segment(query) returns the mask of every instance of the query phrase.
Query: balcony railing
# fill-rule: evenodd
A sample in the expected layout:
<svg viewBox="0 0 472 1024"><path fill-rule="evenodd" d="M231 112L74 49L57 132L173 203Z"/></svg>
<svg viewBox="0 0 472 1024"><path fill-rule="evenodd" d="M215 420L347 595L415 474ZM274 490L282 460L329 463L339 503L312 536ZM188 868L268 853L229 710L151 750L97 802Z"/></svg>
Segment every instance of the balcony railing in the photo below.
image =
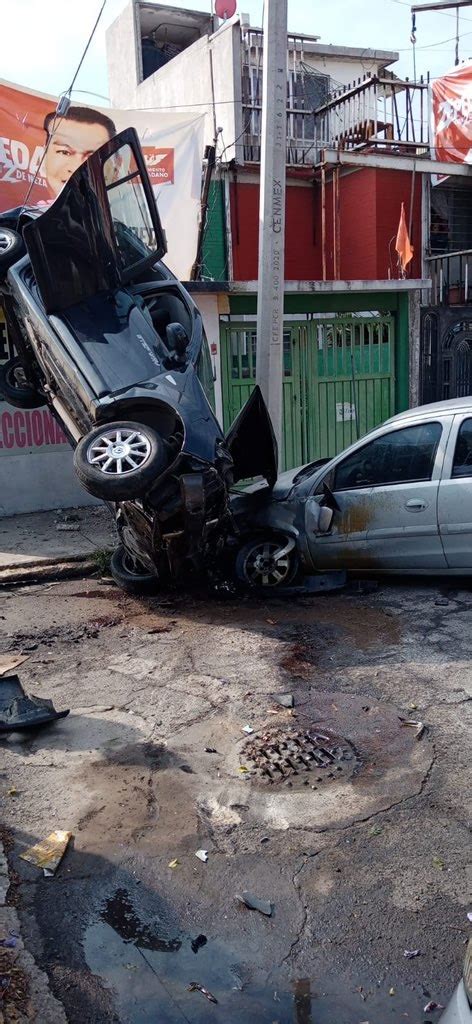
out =
<svg viewBox="0 0 472 1024"><path fill-rule="evenodd" d="M421 77L418 82L398 79L386 70L380 75L366 75L349 85L340 85L305 61L313 56L304 50L305 38L288 35L287 127L287 164L314 164L320 161L322 152L325 148L382 150L391 153L406 153L417 156L429 156L428 81ZM254 162L260 162L261 147L263 36L261 31L249 29L242 39L242 91L244 160Z"/></svg>
<svg viewBox="0 0 472 1024"><path fill-rule="evenodd" d="M432 284L431 299L432 305L449 305L468 304L472 299L472 249L427 257Z"/></svg>
<svg viewBox="0 0 472 1024"><path fill-rule="evenodd" d="M313 165L315 161L314 141L315 137L315 126L314 109L329 97L330 79L326 74L316 72L306 64L304 47L307 37L288 35L287 124L286 130L287 148L286 156L287 164L298 165ZM262 82L263 54L263 31L251 28L242 37L242 103L244 160L251 162L260 162L261 154Z"/></svg>
<svg viewBox="0 0 472 1024"><path fill-rule="evenodd" d="M384 74L384 76L366 76L361 80L336 92L330 99L315 110L315 148L318 154L323 148L360 149L375 149L390 152L405 152L416 155L429 155L429 132L427 94L428 82L421 78L419 82L402 81Z"/></svg>

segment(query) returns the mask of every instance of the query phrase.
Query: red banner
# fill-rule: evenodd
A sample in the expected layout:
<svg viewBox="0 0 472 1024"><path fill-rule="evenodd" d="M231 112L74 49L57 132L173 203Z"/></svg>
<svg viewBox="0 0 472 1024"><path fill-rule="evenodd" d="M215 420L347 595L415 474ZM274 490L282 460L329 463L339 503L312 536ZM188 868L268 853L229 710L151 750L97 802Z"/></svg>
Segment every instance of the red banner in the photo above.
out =
<svg viewBox="0 0 472 1024"><path fill-rule="evenodd" d="M432 148L436 159L440 161L472 164L472 61L468 61L454 69L449 73L431 82L431 126Z"/></svg>

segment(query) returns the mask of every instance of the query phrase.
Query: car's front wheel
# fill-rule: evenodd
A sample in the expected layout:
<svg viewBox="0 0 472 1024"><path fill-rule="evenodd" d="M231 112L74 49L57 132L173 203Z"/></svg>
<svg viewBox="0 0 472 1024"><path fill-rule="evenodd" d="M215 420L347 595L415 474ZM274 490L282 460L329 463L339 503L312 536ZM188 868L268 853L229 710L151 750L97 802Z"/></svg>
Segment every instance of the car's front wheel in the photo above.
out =
<svg viewBox="0 0 472 1024"><path fill-rule="evenodd" d="M236 556L235 570L238 580L252 589L262 591L273 591L291 584L299 571L299 562L295 543L286 537L270 535L261 535L250 540L241 547Z"/></svg>
<svg viewBox="0 0 472 1024"><path fill-rule="evenodd" d="M121 544L113 553L110 562L110 571L113 578L117 585L126 592L135 595L154 594L158 588L158 577L139 564L126 550Z"/></svg>
<svg viewBox="0 0 472 1024"><path fill-rule="evenodd" d="M140 423L123 421L105 424L101 427L95 429L81 439L74 452L74 463L77 476L87 491L95 496L104 500L119 501L130 500L143 496L166 467L167 459L165 448L161 436L152 428Z"/></svg>
<svg viewBox="0 0 472 1024"><path fill-rule="evenodd" d="M0 397L11 405L23 409L34 409L45 405L45 400L28 380L26 371L20 359L16 356L0 366Z"/></svg>

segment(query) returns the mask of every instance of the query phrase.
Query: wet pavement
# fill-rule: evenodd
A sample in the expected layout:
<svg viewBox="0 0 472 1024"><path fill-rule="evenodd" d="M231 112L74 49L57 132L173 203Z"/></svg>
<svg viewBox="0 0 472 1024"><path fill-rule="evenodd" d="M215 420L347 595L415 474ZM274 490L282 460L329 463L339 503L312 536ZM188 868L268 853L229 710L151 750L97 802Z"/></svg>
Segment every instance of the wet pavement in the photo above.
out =
<svg viewBox="0 0 472 1024"><path fill-rule="evenodd" d="M107 583L74 581L18 589L3 595L0 672L10 656L27 658L18 669L25 691L52 698L56 708L71 707L70 717L29 738L2 740L1 786L11 875L9 899L17 907L25 942L70 1024L165 1024L221 1022L225 1024L379 1024L404 1021L417 1024L440 1017L422 1012L429 999L446 1003L459 976L472 900L469 851L472 820L469 747L472 679L469 649L472 590L447 583L386 581L368 595L353 589L289 602L216 601L204 596L168 594L157 600L132 600ZM75 836L54 878L46 878L19 853L57 827L71 830ZM273 906L270 918L243 905L237 896L246 890ZM425 723L421 739L400 718ZM294 709L275 700L293 694ZM202 848L209 851L207 864L194 855ZM418 957L405 959L404 950L420 949Z"/></svg>

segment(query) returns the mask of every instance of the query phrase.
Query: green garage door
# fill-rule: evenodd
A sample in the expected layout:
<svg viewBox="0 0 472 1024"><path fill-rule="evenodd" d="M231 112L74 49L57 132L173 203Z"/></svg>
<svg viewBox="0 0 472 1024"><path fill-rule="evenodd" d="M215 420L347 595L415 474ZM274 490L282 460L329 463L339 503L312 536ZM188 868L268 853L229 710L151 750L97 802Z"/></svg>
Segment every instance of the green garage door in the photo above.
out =
<svg viewBox="0 0 472 1024"><path fill-rule="evenodd" d="M390 315L371 317L346 314L284 324L284 378L283 383L284 441L283 464L286 469L322 457L333 456L357 438L357 425L361 436L394 413L394 317ZM256 360L256 324L247 322L222 324L221 337L224 425L227 430L250 394L255 382Z"/></svg>

